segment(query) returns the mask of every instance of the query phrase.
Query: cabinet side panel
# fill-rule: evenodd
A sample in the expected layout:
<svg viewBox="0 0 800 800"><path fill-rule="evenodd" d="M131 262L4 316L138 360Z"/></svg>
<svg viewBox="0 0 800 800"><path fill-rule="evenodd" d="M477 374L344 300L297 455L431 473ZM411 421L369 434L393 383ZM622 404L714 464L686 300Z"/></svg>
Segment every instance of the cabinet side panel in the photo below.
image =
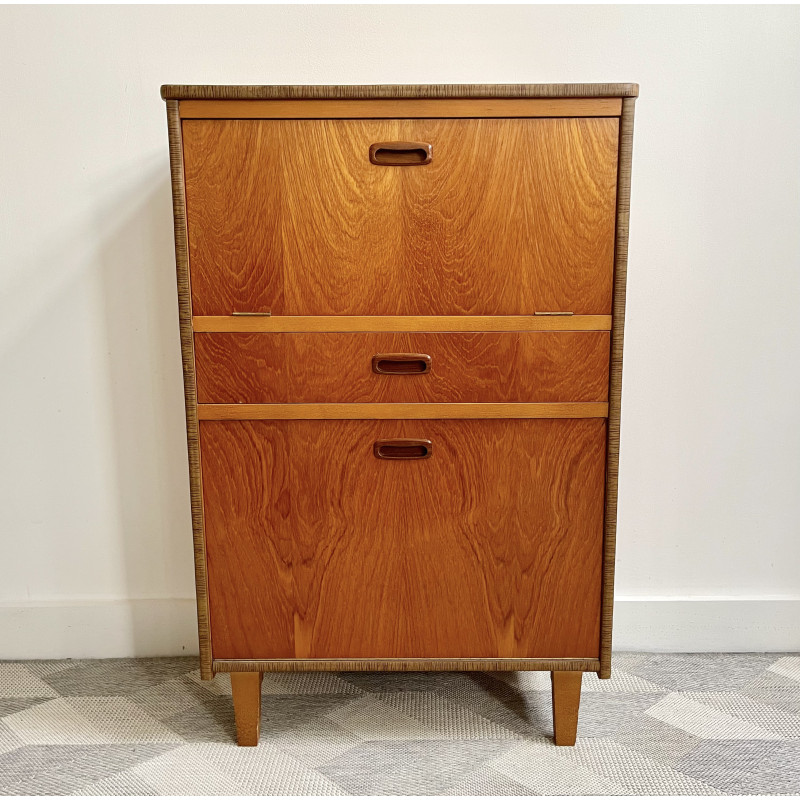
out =
<svg viewBox="0 0 800 800"><path fill-rule="evenodd" d="M611 346L606 486L604 536L603 591L601 622L600 678L611 678L611 660L616 536L618 473L623 349L627 270L633 125L635 98L625 98L620 122L619 165L617 199L617 217Z"/></svg>
<svg viewBox="0 0 800 800"><path fill-rule="evenodd" d="M167 101L167 111L173 208L180 332L184 388L192 522L193 532L201 678L208 679L213 678L207 591L206 556L202 499L193 333L184 182L181 127L178 101Z"/></svg>

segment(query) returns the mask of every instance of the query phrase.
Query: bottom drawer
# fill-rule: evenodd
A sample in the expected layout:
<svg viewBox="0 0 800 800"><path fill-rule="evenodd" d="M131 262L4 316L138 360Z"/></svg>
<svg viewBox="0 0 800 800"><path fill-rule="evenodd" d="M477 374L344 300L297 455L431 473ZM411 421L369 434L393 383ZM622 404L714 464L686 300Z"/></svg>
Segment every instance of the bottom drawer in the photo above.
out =
<svg viewBox="0 0 800 800"><path fill-rule="evenodd" d="M202 421L200 431L212 649L215 659L518 658L596 658L599 654L606 425L605 419L502 419L498 420L366 420ZM430 445L389 441L398 440L429 440Z"/></svg>

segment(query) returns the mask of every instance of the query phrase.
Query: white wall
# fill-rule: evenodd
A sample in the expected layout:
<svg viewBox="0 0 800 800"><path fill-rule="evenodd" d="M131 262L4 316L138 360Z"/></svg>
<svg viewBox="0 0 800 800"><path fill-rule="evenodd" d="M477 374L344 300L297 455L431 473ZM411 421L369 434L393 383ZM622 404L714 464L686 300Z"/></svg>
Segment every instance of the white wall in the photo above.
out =
<svg viewBox="0 0 800 800"><path fill-rule="evenodd" d="M638 82L623 409L619 531L617 644L626 647L686 649L800 649L800 346L800 10L796 7L578 6L335 6L5 7L0 8L2 258L0 280L0 657L123 655L191 651L195 645L191 543L174 273L165 112L157 90L161 83L333 83Z"/></svg>

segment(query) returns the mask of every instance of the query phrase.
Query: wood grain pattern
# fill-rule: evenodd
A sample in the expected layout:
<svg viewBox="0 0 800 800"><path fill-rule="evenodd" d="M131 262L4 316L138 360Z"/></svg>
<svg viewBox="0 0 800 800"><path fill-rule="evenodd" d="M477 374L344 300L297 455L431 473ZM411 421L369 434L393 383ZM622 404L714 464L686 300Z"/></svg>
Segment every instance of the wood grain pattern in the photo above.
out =
<svg viewBox="0 0 800 800"><path fill-rule="evenodd" d="M216 659L511 658L598 658L606 421L602 420L391 421L202 422L201 441L214 655ZM372 457L372 442L389 438L427 438L434 442L435 456L424 461L384 461Z"/></svg>
<svg viewBox="0 0 800 800"><path fill-rule="evenodd" d="M514 418L522 419L559 418L569 419L582 418L605 418L608 413L608 404L599 402L583 403L562 403L303 403L281 404L200 404L197 408L198 420L294 420L441 419L491 419Z"/></svg>
<svg viewBox="0 0 800 800"><path fill-rule="evenodd" d="M525 402L606 402L608 387L609 334L604 332L568 333L379 333L195 334L198 403L294 403ZM374 354L417 353L431 356L431 370L421 375L377 375L371 366Z"/></svg>
<svg viewBox="0 0 800 800"><path fill-rule="evenodd" d="M609 412L605 514L602 618L601 633L601 667L598 674L601 679L611 678L612 637L616 540L619 450L623 349L626 294L633 127L635 100L625 98L620 126L620 145L618 186L613 315L609 393Z"/></svg>
<svg viewBox="0 0 800 800"><path fill-rule="evenodd" d="M611 315L532 316L461 316L197 316L192 319L195 332L258 333L279 332L414 332L472 332L476 331L499 332L528 331L574 331L611 330Z"/></svg>
<svg viewBox="0 0 800 800"><path fill-rule="evenodd" d="M555 310L602 316L611 312L614 242L618 120L611 118L575 119L383 120L184 120L183 131L194 315L224 316L239 311L270 311L279 315L503 315ZM382 141L423 141L433 143L433 163L415 168L380 167L368 163L369 144Z"/></svg>
<svg viewBox="0 0 800 800"><path fill-rule="evenodd" d="M555 744L559 746L574 746L576 742L582 679L582 673L574 671L551 671L553 724Z"/></svg>
<svg viewBox="0 0 800 800"><path fill-rule="evenodd" d="M622 101L618 98L577 99L491 99L396 99L320 100L185 100L180 103L181 118L214 119L274 119L403 118L561 117L620 116Z"/></svg>
<svg viewBox="0 0 800 800"><path fill-rule="evenodd" d="M507 84L359 85L161 85L161 95L164 100L207 99L295 99L388 98L541 97L545 98L568 97L634 97L638 95L638 83L590 83L552 84Z"/></svg>
<svg viewBox="0 0 800 800"><path fill-rule="evenodd" d="M597 672L600 663L598 659L274 659L270 660L224 659L214 659L213 666L215 673L249 672L326 671L554 671L578 671Z"/></svg>
<svg viewBox="0 0 800 800"><path fill-rule="evenodd" d="M263 672L256 671L254 672L237 672L231 675L231 684L236 725L237 741L238 746L255 746L259 743L261 710L261 688L263 680Z"/></svg>
<svg viewBox="0 0 800 800"><path fill-rule="evenodd" d="M277 86L254 87L180 86L162 87L162 96L171 101L182 98L224 98L255 99L279 98L446 97L624 97L619 142L619 174L613 310L615 317L613 342L608 436L609 466L606 494L601 647L601 658L570 661L555 659L490 661L503 666L481 666L486 660L451 659L405 660L368 659L355 661L325 660L211 660L205 589L206 567L203 540L202 506L196 501L200 485L200 467L195 410L193 354L180 120L178 102L167 102L175 224L176 252L189 451L202 677L210 678L213 670L242 670L250 663L252 672L262 669L343 669L346 663L354 669L551 669L561 671L576 668L563 665L580 663L586 671L598 671L601 677L610 677L614 563L620 399L629 198L633 105L639 87L634 84L601 84L595 85L369 86ZM514 321L530 319L534 327L540 320L526 317L442 317L442 324L450 325L449 319L458 320L452 328L429 327L425 317L383 317L387 330L468 330L477 319L477 330L528 330L551 329L516 325ZM375 330L373 317L311 317L293 316L263 321L277 326L268 330L299 330ZM589 320L605 320L601 329L609 329L610 316L576 315L570 318L541 319L543 323L578 325ZM230 324L228 316L194 319L195 326L202 325Z"/></svg>
<svg viewBox="0 0 800 800"><path fill-rule="evenodd" d="M208 681L213 677L209 620L206 563L197 408L193 333L192 327L191 289L188 253L181 132L177 101L168 101L167 108L176 265L179 321L184 389L191 510L193 537L201 678Z"/></svg>

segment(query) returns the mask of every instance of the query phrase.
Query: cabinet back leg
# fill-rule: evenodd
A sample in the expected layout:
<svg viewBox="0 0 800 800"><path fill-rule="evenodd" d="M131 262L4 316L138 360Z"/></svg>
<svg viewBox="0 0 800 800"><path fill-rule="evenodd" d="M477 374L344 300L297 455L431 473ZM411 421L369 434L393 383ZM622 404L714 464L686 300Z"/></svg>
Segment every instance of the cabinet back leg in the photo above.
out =
<svg viewBox="0 0 800 800"><path fill-rule="evenodd" d="M553 722L555 744L561 746L574 746L576 741L582 678L582 671L551 671Z"/></svg>
<svg viewBox="0 0 800 800"><path fill-rule="evenodd" d="M239 746L255 746L259 743L261 708L261 689L263 673L259 672L234 672L230 674L237 734L237 742Z"/></svg>

